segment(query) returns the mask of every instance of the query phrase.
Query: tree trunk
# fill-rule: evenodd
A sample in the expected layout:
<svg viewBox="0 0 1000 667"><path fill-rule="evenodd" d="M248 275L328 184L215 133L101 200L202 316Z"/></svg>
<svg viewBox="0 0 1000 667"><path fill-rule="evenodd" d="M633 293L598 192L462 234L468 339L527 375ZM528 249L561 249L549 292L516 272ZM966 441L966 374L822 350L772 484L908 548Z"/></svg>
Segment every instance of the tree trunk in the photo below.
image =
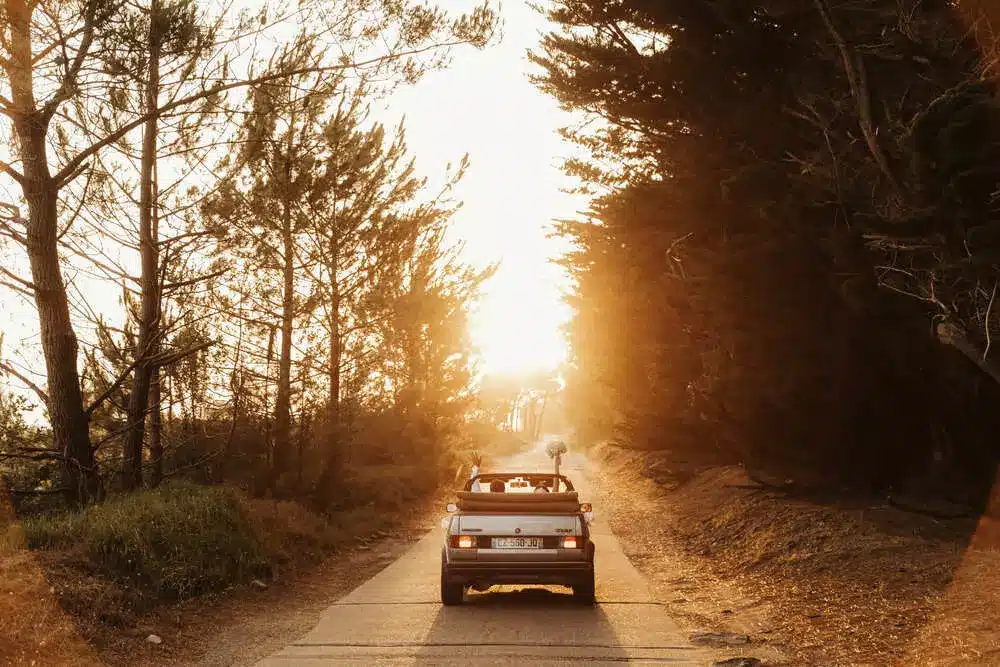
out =
<svg viewBox="0 0 1000 667"><path fill-rule="evenodd" d="M329 354L330 358L329 379L329 395L328 418L330 427L335 433L340 421L340 398L342 345L340 329L340 303L341 299L339 281L339 246L336 228L332 232L330 252L330 318L329 325L330 331Z"/></svg>
<svg viewBox="0 0 1000 667"><path fill-rule="evenodd" d="M43 157L38 161L25 158L26 170L25 196L29 207L29 219L27 229L28 252L41 333L41 339L47 374L48 413L52 429L53 447L64 455L68 498L73 504L84 505L99 495L99 483L94 456L89 441L89 418L85 412L78 370L78 343L70 319L68 302L57 249L57 192L47 174L48 170ZM24 142L25 137L19 133L19 137L28 150L44 157L45 141L38 132L38 142Z"/></svg>
<svg viewBox="0 0 1000 667"><path fill-rule="evenodd" d="M264 426L265 444L270 452L273 433L273 423L270 410L268 406L270 401L270 386L271 370L274 358L274 346L276 331L275 326L270 326L269 330L264 377L263 395L264 407Z"/></svg>
<svg viewBox="0 0 1000 667"><path fill-rule="evenodd" d="M145 124L143 138L138 229L139 230L141 266L141 284L139 332L135 352L136 361L128 409L127 426L123 446L122 484L126 490L136 489L142 484L142 449L151 380L155 369L150 361L159 337L159 314L160 310L158 245L154 234L153 211L154 170L157 157L157 116L153 113ZM159 0L151 0L151 20L148 38L149 54L148 77L145 94L145 111L152 114L158 107L160 38L157 33Z"/></svg>
<svg viewBox="0 0 1000 667"><path fill-rule="evenodd" d="M542 433L544 423L544 419L547 401L548 401L548 391L542 397L539 413L537 417L535 429L532 438L534 440L538 440Z"/></svg>
<svg viewBox="0 0 1000 667"><path fill-rule="evenodd" d="M53 181L47 161L47 131L49 118L36 108L32 77L31 10L23 0L9 0L5 6L8 25L10 62L6 64L14 112L13 123L23 170L22 191L28 207L26 241L47 375L47 405L53 438L53 447L63 452L68 498L74 504L84 504L99 495L100 487L94 456L89 441L89 418L85 411L78 370L78 343L71 323L67 296L58 253L58 184Z"/></svg>
<svg viewBox="0 0 1000 667"><path fill-rule="evenodd" d="M230 380L230 390L232 395L233 407L231 422L225 445L218 465L216 469L216 481L220 483L225 480L228 464L232 456L233 445L240 414L240 402L243 392L244 379L245 375L242 364L242 346L245 322L243 315L242 301L241 299L239 331L235 350L232 374ZM267 388L265 378L265 401Z"/></svg>
<svg viewBox="0 0 1000 667"><path fill-rule="evenodd" d="M161 374L159 369L155 368L152 372L149 395L149 404L150 410L149 414L150 424L149 434L150 470L150 485L156 487L163 479L163 454L161 408Z"/></svg>
<svg viewBox="0 0 1000 667"><path fill-rule="evenodd" d="M283 260L283 273L284 281L281 318L281 343L279 355L279 372L277 388L274 424L274 452L272 472L272 479L276 481L278 477L289 469L291 418L291 357L294 316L294 255L290 203L286 200L284 208L284 221L282 230Z"/></svg>
<svg viewBox="0 0 1000 667"><path fill-rule="evenodd" d="M304 453L308 442L309 434L309 430L311 418L306 409L306 396L308 380L310 375L309 360L306 358L303 370L301 374L302 408L300 412L299 423L299 428L297 440L296 465L296 490L300 492L303 487Z"/></svg>
<svg viewBox="0 0 1000 667"><path fill-rule="evenodd" d="M149 447L151 463L150 478L150 484L154 487L158 486L163 478L162 409L162 371L160 367L155 367L152 372L149 399L150 409L149 416L150 422ZM158 211L154 205L152 213L154 241L159 238L159 220ZM153 197L154 202L158 201L158 175L154 161L153 182L154 186ZM161 341L157 340L153 352L155 356L161 349ZM158 289L162 286L158 284Z"/></svg>

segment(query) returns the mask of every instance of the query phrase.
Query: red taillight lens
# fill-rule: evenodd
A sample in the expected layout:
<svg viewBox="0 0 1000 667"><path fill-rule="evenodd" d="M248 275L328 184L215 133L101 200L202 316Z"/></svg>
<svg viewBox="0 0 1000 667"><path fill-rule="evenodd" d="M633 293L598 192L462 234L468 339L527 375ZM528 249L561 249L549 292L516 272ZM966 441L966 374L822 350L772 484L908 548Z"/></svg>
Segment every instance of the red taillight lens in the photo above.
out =
<svg viewBox="0 0 1000 667"><path fill-rule="evenodd" d="M579 542L577 536L565 536L563 539L563 548L574 549L579 547Z"/></svg>
<svg viewBox="0 0 1000 667"><path fill-rule="evenodd" d="M473 536L463 535L453 536L452 541L452 546L459 548L473 548L475 545L475 539Z"/></svg>

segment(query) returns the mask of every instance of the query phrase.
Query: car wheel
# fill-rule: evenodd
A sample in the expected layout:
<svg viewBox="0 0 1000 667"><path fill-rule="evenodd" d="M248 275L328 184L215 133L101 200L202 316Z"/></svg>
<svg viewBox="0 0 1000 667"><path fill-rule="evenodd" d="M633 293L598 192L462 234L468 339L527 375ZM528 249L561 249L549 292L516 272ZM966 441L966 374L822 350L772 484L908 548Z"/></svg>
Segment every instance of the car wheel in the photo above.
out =
<svg viewBox="0 0 1000 667"><path fill-rule="evenodd" d="M594 571L592 569L587 576L572 586L573 595L576 601L582 604L590 605L594 604L596 600Z"/></svg>
<svg viewBox="0 0 1000 667"><path fill-rule="evenodd" d="M442 563L440 589L441 601L444 605L449 606L458 605L462 604L464 596L464 586L460 583L453 582L449 580L445 566Z"/></svg>

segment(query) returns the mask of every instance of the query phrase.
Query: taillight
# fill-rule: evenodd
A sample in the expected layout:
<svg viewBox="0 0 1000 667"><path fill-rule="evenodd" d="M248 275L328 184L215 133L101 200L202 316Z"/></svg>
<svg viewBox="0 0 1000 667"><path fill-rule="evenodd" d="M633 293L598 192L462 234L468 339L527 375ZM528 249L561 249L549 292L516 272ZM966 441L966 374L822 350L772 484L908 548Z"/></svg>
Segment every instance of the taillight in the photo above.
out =
<svg viewBox="0 0 1000 667"><path fill-rule="evenodd" d="M564 536L562 544L563 548L572 549L579 548L579 542L577 536Z"/></svg>
<svg viewBox="0 0 1000 667"><path fill-rule="evenodd" d="M459 548L473 548L475 545L475 539L473 536L465 535L452 536L452 546Z"/></svg>

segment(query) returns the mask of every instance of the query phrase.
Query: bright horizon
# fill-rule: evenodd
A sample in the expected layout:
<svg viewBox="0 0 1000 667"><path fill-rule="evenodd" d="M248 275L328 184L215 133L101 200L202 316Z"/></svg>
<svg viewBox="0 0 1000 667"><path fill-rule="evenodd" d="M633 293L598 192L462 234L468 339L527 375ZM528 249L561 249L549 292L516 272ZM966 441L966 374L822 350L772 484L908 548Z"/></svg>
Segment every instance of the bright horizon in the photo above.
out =
<svg viewBox="0 0 1000 667"><path fill-rule="evenodd" d="M391 126L405 118L408 148L419 173L432 184L443 175L446 167L469 153L470 167L453 194L464 204L451 221L450 240L464 245L462 259L479 268L499 261L498 273L484 285L482 298L470 321L470 333L482 373L512 375L557 369L567 357L567 347L561 328L571 313L562 298L568 283L565 273L550 260L564 253L565 242L547 237L553 220L572 216L585 205L583 199L559 191L574 183L560 171L561 160L574 150L556 132L571 121L554 100L536 89L528 79L527 49L535 47L547 21L521 0L501 6L503 39L480 51L467 47L456 48L450 68L429 74L414 86L401 87L386 101L375 100L375 119ZM33 305L8 289L0 288L0 333L5 335L0 356L13 359L40 384L44 385L37 320ZM116 297L81 275L76 285L94 297L97 311L117 311ZM458 13L472 9L477 3L471 0L450 0L448 10ZM77 327L82 340L90 339L89 327ZM24 258L19 256L14 266L26 273Z"/></svg>
<svg viewBox="0 0 1000 667"><path fill-rule="evenodd" d="M484 373L520 374L557 368L567 357L567 348L561 328L571 314L562 297L569 283L563 270L549 261L566 250L563 240L547 238L552 220L574 216L586 204L581 198L559 191L575 183L560 171L561 160L574 150L556 131L571 121L555 100L538 90L527 78L534 67L527 61L526 50L535 48L548 22L521 0L501 6L503 41L480 51L464 48L456 51L453 63L447 70L432 73L416 85L399 90L390 101L388 113L394 122L405 115L408 144L422 174L433 178L467 152L472 163L455 196L465 204L453 219L453 238L465 244L464 258L478 267L501 261L498 272L484 287L483 299L470 324L472 340L480 352ZM478 3L470 0L451 0L449 10L463 13Z"/></svg>

